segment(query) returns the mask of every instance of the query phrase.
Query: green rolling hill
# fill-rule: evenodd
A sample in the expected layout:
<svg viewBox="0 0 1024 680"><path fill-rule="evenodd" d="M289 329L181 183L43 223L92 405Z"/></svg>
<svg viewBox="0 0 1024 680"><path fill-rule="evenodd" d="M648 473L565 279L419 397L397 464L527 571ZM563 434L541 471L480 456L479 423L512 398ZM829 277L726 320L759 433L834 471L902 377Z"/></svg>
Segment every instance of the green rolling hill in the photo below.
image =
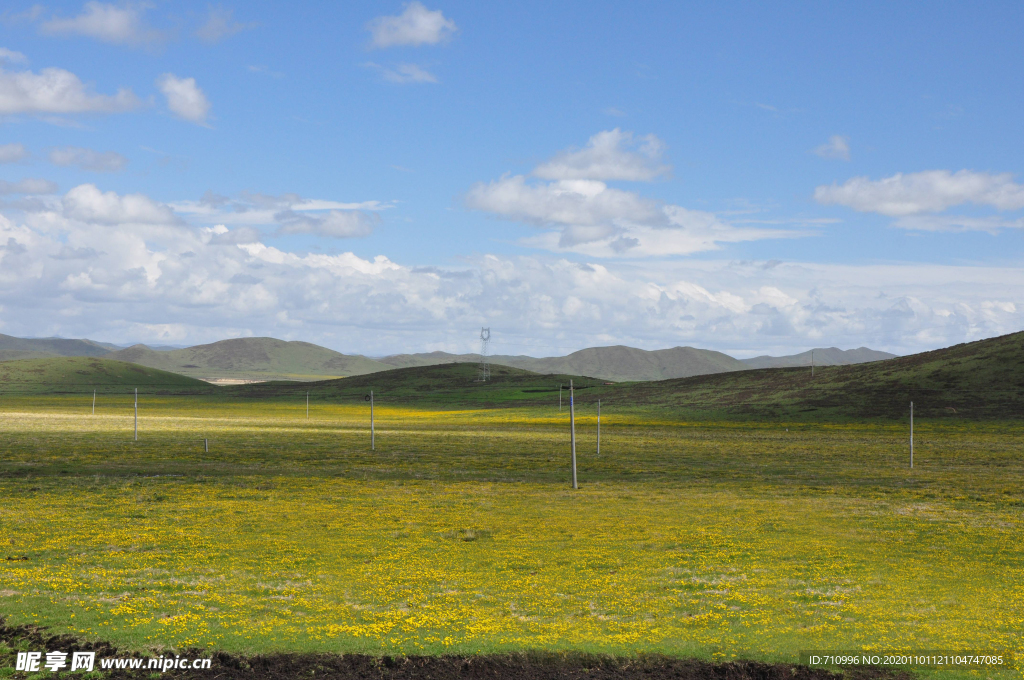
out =
<svg viewBox="0 0 1024 680"><path fill-rule="evenodd" d="M813 378L809 367L764 369L657 382L622 385L614 394L615 403L655 406L710 417L739 417L755 419L818 419L903 418L908 414L910 401L915 402L915 414L924 417L988 419L1024 417L1024 331L1012 334L903 357L868 363L816 368Z"/></svg>
<svg viewBox="0 0 1024 680"><path fill-rule="evenodd" d="M95 390L102 393L121 392L137 387L146 389L150 392L179 392L202 393L212 392L219 389L203 381L169 372L119 361L96 357L48 357L0 362L0 393L13 394L36 393L80 393Z"/></svg>
<svg viewBox="0 0 1024 680"><path fill-rule="evenodd" d="M924 418L1019 419L1024 415L1024 332L871 363L816 368L813 378L808 367L747 370L660 381L612 383L600 378L566 374L543 374L493 364L490 382L477 382L477 363L462 363L394 369L340 379L301 383L280 381L220 388L193 378L135 364L94 357L57 357L0 362L0 393L116 391L138 386L152 392L185 393L221 400L299 399L309 390L314 399L338 403L359 402L372 388L379 403L432 408L523 406L557 407L559 386L575 382L577 403L587 409L600 398L609 411L647 412L662 418L689 420L739 419L769 421L888 419L905 418L910 400L915 402L915 413Z"/></svg>
<svg viewBox="0 0 1024 680"><path fill-rule="evenodd" d="M0 361L4 361L47 357L54 356L81 356L96 357L108 355L111 350L108 346L90 340L53 338L21 338L0 334Z"/></svg>
<svg viewBox="0 0 1024 680"><path fill-rule="evenodd" d="M774 421L884 419L906 418L910 400L915 402L915 413L924 418L996 419L1024 417L1024 332L924 353L869 363L816 368L813 378L809 368L783 368L737 371L669 380L608 384L605 380L561 374L541 374L495 365L490 383L476 383L477 364L461 363L405 368L351 378L300 385L272 384L225 388L238 396L298 399L307 389L320 400L358 401L372 388L380 403L399 403L414 407L528 406L557 404L558 386L574 379L578 404L589 409L599 398L609 411L644 411L681 419L736 419Z"/></svg>
<svg viewBox="0 0 1024 680"><path fill-rule="evenodd" d="M108 354L109 358L139 364L196 378L217 379L270 380L305 380L352 376L388 369L388 366L364 357L346 355L314 344L302 342L288 342L271 338L240 338L168 351L157 351L140 344Z"/></svg>
<svg viewBox="0 0 1024 680"><path fill-rule="evenodd" d="M271 338L239 338L181 349L140 345L124 348L96 341L53 338L31 339L0 335L0 361L63 356L102 356L209 380L312 380L360 375L397 368L479 362L479 355L439 352L394 355L376 359L355 355L346 355L311 343L283 341ZM537 358L523 355L496 355L488 358L491 363L540 373L586 375L613 381L653 381L759 368L810 365L810 352L782 357L763 356L741 361L720 352L686 347L650 351L621 346L587 348L562 357ZM861 347L855 350L814 349L816 365L848 364L883 359L895 356Z"/></svg>
<svg viewBox="0 0 1024 680"><path fill-rule="evenodd" d="M246 398L301 399L308 390L314 399L344 403L362 403L370 391L374 392L375 403L431 407L471 407L528 406L536 404L546 404L557 408L560 386L563 386L564 410L568 413L570 380L574 384L577 396L586 391L609 386L604 380L575 375L542 374L500 365L492 365L490 381L478 382L478 363L450 363L438 365L401 368L348 378L299 384L295 383L274 382L221 388L223 394Z"/></svg>
<svg viewBox="0 0 1024 680"><path fill-rule="evenodd" d="M649 351L620 345L584 349L562 357L537 358L521 355L496 355L488 357L490 363L541 373L585 375L612 381L639 380L659 380L748 369L745 364L723 353L689 347L677 347L669 349ZM408 354L385 357L377 361L395 367L425 366L459 362L480 362L479 354L457 355L440 352L423 354Z"/></svg>

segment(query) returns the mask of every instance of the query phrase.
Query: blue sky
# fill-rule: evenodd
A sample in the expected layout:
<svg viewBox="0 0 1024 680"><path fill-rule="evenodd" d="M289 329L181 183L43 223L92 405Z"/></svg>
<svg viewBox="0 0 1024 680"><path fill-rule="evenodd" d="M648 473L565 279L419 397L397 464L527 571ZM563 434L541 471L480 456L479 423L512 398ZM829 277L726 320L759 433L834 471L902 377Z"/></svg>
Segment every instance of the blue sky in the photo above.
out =
<svg viewBox="0 0 1024 680"><path fill-rule="evenodd" d="M542 355L619 342L649 349L689 344L744 355L797 352L813 346L868 347L908 353L1020 330L1024 212L1021 121L1024 7L1016 3L791 3L783 7L741 3L245 3L9 4L0 20L0 333L25 336L89 337L118 343L193 344L252 334L311 341L350 353L475 349L480 325L492 327L494 352Z"/></svg>

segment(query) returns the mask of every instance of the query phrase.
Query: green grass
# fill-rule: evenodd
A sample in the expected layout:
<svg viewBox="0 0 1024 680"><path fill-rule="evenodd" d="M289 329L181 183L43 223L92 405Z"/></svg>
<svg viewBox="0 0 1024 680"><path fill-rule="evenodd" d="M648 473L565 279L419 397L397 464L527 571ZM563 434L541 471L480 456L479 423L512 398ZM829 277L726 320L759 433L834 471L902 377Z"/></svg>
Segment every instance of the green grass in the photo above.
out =
<svg viewBox="0 0 1024 680"><path fill-rule="evenodd" d="M562 649L628 654L647 651L712 658L748 657L795 661L798 650L816 648L974 649L1016 647L1024 621L1024 425L1014 421L919 420L914 471L907 469L907 428L897 423L736 422L681 420L669 409L603 410L601 456L595 454L595 409L584 403L578 409L580 492L568 490L567 412L557 412L557 392L542 393L544 406L499 407L533 376L511 373L493 384L484 409L456 409L436 387L430 396L445 409L417 409L399 404L435 382L428 372L422 383L375 383L396 400L377 407L377 451L369 451L364 385L314 402L307 422L304 400L223 388L211 396L146 395L138 442L132 441L131 398L108 394L91 416L91 395L7 395L0 404L0 557L30 557L0 569L0 610L16 623L33 622L146 651L197 645L247 652L281 650L429 653Z"/></svg>
<svg viewBox="0 0 1024 680"><path fill-rule="evenodd" d="M5 394L17 395L39 393L66 393L91 394L92 390L104 393L129 391L135 387L151 392L188 392L214 394L212 386L202 381L177 374L123 362L93 357L53 357L0 362L0 399Z"/></svg>
<svg viewBox="0 0 1024 680"><path fill-rule="evenodd" d="M539 407L558 403L559 386L574 381L577 404L595 406L597 401L621 413L657 413L659 418L679 420L723 420L753 422L845 422L906 420L912 400L918 416L954 422L1014 419L1024 415L1024 333L1019 333L892 360L847 366L819 367L812 378L809 369L760 369L665 381L610 384L600 379L569 375L544 375L502 366L492 366L489 382L477 382L477 364L467 363L396 369L347 378L304 383L283 381L221 388L158 370L101 359L65 358L0 362L0 398L27 393L91 393L93 387L114 394L140 387L144 393L190 395L209 402L305 401L307 391L316 403L357 405L373 389L377 403L432 409ZM568 393L562 395L567 407Z"/></svg>

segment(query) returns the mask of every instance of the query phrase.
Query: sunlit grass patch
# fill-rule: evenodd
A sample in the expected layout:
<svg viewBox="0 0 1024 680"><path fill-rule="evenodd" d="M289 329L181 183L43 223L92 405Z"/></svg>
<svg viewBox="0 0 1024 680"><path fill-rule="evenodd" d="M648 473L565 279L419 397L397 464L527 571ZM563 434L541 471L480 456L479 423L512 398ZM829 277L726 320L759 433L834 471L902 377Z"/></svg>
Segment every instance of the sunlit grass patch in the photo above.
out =
<svg viewBox="0 0 1024 680"><path fill-rule="evenodd" d="M602 456L596 456L592 413L578 422L581 491L567 489L567 416L548 411L433 411L388 407L378 410L377 451L369 451L367 411L360 405L323 406L305 420L304 406L248 403L196 407L172 399L147 405L138 443L132 440L130 414L74 411L54 398L45 409L7 403L1 415L0 610L14 622L34 622L139 648L213 647L239 651L308 650L420 653L473 652L534 648L758 657L794 661L799 649L1014 649L1024 626L1024 559L1019 429L1012 425L919 426L916 470L906 469L905 433L897 426L686 423L602 414Z"/></svg>

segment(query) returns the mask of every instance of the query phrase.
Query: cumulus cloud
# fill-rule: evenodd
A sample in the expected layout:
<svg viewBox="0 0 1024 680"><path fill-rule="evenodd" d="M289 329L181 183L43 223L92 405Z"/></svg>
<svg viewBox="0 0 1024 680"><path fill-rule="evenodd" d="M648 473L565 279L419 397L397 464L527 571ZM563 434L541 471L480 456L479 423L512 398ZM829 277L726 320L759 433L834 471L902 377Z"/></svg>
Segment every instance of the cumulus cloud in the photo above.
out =
<svg viewBox="0 0 1024 680"><path fill-rule="evenodd" d="M413 1L406 5L402 14L395 16L380 16L370 22L367 27L371 33L373 46L379 48L399 46L411 46L432 45L447 41L458 29L454 21L445 18L441 10L428 10L421 2Z"/></svg>
<svg viewBox="0 0 1024 680"><path fill-rule="evenodd" d="M238 336L266 335L317 342L347 352L381 353L433 349L472 351L473 328L490 325L496 352L555 354L593 345L624 344L649 348L694 345L747 355L791 352L793 347L865 345L902 354L1018 330L1024 323L1024 272L1019 268L922 265L822 265L793 262L742 262L717 260L576 262L553 256L521 257L477 256L454 268L402 266L383 255L293 253L260 242L254 229L218 225L204 229L141 229L136 222L138 210L121 209L122 222L97 224L57 215L45 223L22 223L0 215L0 303L4 333L197 343Z"/></svg>
<svg viewBox="0 0 1024 680"><path fill-rule="evenodd" d="M262 239L262 234L258 229L251 227L240 227L230 230L224 225L217 225L211 228L205 228L200 231L205 236L209 236L206 242L212 245L234 245L254 243L258 242Z"/></svg>
<svg viewBox="0 0 1024 680"><path fill-rule="evenodd" d="M849 161L850 155L849 138L839 135L832 135L826 143L817 147L812 151L818 156L828 159L835 159Z"/></svg>
<svg viewBox="0 0 1024 680"><path fill-rule="evenodd" d="M281 225L278 234L308 234L332 238L348 238L369 236L380 220L377 214L358 211L329 210L326 214L303 214L290 210L277 214L276 219Z"/></svg>
<svg viewBox="0 0 1024 680"><path fill-rule="evenodd" d="M26 178L16 182L11 182L0 180L0 194L7 195L14 194L37 195L52 194L57 192L58 188L56 184L49 180L41 179Z"/></svg>
<svg viewBox="0 0 1024 680"><path fill-rule="evenodd" d="M200 40L212 44L245 30L255 27L256 23L247 23L235 21L233 15L233 10L218 6L210 8L207 19L200 28L196 30L196 35Z"/></svg>
<svg viewBox="0 0 1024 680"><path fill-rule="evenodd" d="M118 6L93 0L86 3L81 13L74 17L63 18L56 17L41 24L40 30L44 35L59 36L79 35L96 39L111 44L133 46L151 45L160 42L165 38L162 33L146 25L143 16L148 5L140 3L129 3Z"/></svg>
<svg viewBox="0 0 1024 680"><path fill-rule="evenodd" d="M98 172L116 172L121 170L128 164L128 159L114 151L100 152L86 148L71 146L52 148L48 154L50 162L56 165L64 167L73 166L86 170Z"/></svg>
<svg viewBox="0 0 1024 680"><path fill-rule="evenodd" d="M741 228L723 222L712 214L671 205L611 186L602 180L647 181L669 172L670 168L660 163L662 143L652 135L636 138L630 133L616 129L594 135L583 150L569 150L538 166L532 174L537 177L554 180L546 182L530 181L525 175L506 175L497 180L473 185L465 196L466 207L487 212L501 218L525 222L555 230L523 241L526 245L554 250L569 250L599 257L680 255L719 248L718 243L797 236L796 232L777 229Z"/></svg>
<svg viewBox="0 0 1024 680"><path fill-rule="evenodd" d="M528 183L524 175L504 176L499 180L474 185L467 194L466 201L470 208L493 213L509 219L520 220L539 225L593 226L631 224L667 225L667 219L660 205L655 201L643 198L635 193L612 188L603 182L592 180L562 180L550 183Z"/></svg>
<svg viewBox="0 0 1024 680"><path fill-rule="evenodd" d="M1000 210L1016 210L1024 208L1024 185L1015 183L1010 173L996 174L964 170L953 173L945 169L904 174L900 173L877 181L866 177L855 177L840 185L817 186L813 197L820 203L826 205L842 205L861 212L872 212L895 217L941 212L951 207L968 203L987 206Z"/></svg>
<svg viewBox="0 0 1024 680"><path fill-rule="evenodd" d="M0 145L0 164L13 163L22 160L28 156L28 152L24 145L20 143L11 143L4 145Z"/></svg>
<svg viewBox="0 0 1024 680"><path fill-rule="evenodd" d="M197 86L194 78L179 78L173 74L167 72L157 80L157 86L166 97L168 108L180 118L201 125L207 125L206 121L210 108L210 104L202 90Z"/></svg>
<svg viewBox="0 0 1024 680"><path fill-rule="evenodd" d="M633 133L616 128L608 131L603 131L591 137L584 149L564 151L549 161L538 166L533 172L534 176L551 180L607 180L649 181L670 171L670 167L659 162L665 145L653 134L635 138Z"/></svg>
<svg viewBox="0 0 1024 680"><path fill-rule="evenodd" d="M27 57L22 53L5 48L0 48L0 62L5 62L15 64L23 64L28 62Z"/></svg>
<svg viewBox="0 0 1024 680"><path fill-rule="evenodd" d="M38 114L109 113L128 111L137 108L142 104L130 89L122 88L114 95L96 94L73 73L59 68L45 68L37 74L30 71L8 72L0 69L0 114L17 114L21 113Z"/></svg>
<svg viewBox="0 0 1024 680"><path fill-rule="evenodd" d="M157 202L142 194L119 195L112 191L102 192L93 184L82 184L67 192L62 201L63 215L68 218L88 223L106 225L137 224L160 225L173 225L181 223L169 206Z"/></svg>
<svg viewBox="0 0 1024 680"><path fill-rule="evenodd" d="M370 62L365 65L375 69L377 69L385 80L395 83L402 84L429 83L438 83L436 76L418 65L409 63L401 64L391 68Z"/></svg>

